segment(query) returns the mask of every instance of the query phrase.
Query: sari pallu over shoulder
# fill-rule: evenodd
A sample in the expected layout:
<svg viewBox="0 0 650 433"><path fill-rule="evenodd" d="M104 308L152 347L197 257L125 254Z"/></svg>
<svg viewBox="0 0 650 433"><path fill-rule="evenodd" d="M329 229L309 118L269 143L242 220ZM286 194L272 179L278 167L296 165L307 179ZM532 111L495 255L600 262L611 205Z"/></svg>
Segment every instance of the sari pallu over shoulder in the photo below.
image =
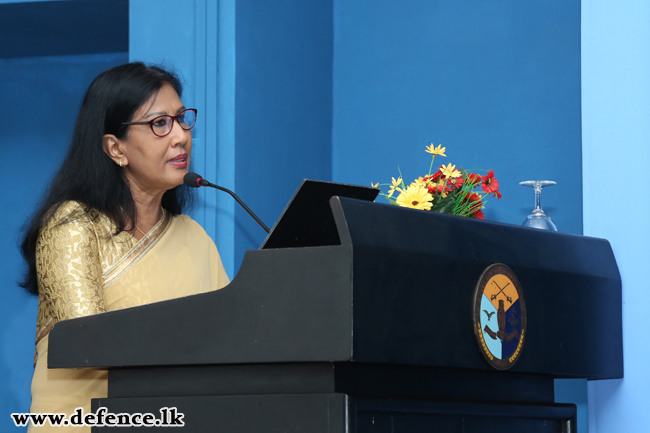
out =
<svg viewBox="0 0 650 433"><path fill-rule="evenodd" d="M106 289L128 271L143 257L154 247L167 231L171 223L172 218L169 212L164 211L163 216L159 222L129 251L113 266L104 272L102 276L103 286Z"/></svg>
<svg viewBox="0 0 650 433"><path fill-rule="evenodd" d="M103 297L107 281L111 284L150 250L164 234L173 217L165 210L160 221L140 241L125 231L115 234L116 228L113 222L106 216L86 207L80 203L71 201L63 204L41 230L37 244L36 260L39 289L39 301L37 321L36 344L48 334L54 324L59 321L95 314L111 310Z"/></svg>

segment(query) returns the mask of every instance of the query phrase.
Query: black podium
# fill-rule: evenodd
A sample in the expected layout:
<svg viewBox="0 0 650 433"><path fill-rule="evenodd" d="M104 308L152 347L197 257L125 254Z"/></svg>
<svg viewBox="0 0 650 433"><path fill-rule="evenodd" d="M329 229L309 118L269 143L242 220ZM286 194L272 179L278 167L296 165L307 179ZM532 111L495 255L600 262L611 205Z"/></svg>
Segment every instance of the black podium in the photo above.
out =
<svg viewBox="0 0 650 433"><path fill-rule="evenodd" d="M502 432L576 432L575 405L554 403L554 378L610 379L623 377L621 280L611 248L606 240L550 232L409 209L335 196L315 210L287 210L276 226L278 235L261 250L247 251L241 269L230 285L219 291L57 323L50 334L49 368L109 368L109 398L93 401L93 408L106 407L111 413L158 413L161 407L176 407L184 416L184 431L201 432ZM515 363L508 370L496 370L485 361L476 337L473 312L477 282L486 268L495 263L505 264L517 275L525 297L527 316L526 340ZM296 236L282 220L296 219Z"/></svg>

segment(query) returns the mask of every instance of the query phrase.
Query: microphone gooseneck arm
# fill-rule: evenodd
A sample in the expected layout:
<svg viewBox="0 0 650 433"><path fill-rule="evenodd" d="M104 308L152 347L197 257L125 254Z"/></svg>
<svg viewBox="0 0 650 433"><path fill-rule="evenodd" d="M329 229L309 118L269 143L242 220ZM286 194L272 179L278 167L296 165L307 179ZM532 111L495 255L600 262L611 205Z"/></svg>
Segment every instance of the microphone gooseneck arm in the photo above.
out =
<svg viewBox="0 0 650 433"><path fill-rule="evenodd" d="M225 192L229 194L243 207L260 226L268 233L270 232L269 228L263 223L245 203L232 191L228 189L215 184L213 184L203 179L203 181L207 183L205 186L208 186Z"/></svg>
<svg viewBox="0 0 650 433"><path fill-rule="evenodd" d="M189 172L185 175L184 179L184 183L188 186L196 188L201 186L205 186L214 188L225 192L231 195L251 216L265 231L266 233L270 232L269 228L264 224L244 202L232 191L228 189L212 183L204 179L198 174Z"/></svg>

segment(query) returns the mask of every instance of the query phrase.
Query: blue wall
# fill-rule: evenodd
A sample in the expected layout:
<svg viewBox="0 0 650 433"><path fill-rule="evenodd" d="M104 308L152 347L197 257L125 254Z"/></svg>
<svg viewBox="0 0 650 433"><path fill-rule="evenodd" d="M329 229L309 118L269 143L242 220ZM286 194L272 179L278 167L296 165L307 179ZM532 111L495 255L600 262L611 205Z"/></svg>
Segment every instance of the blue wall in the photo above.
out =
<svg viewBox="0 0 650 433"><path fill-rule="evenodd" d="M650 3L644 0L625 0L614 2L603 0L583 0L583 41L582 48L583 70L583 122L584 226L585 234L609 239L617 259L623 282L624 379L589 383L590 432L595 433L624 432L644 432L650 430L650 413L647 408L650 397L650 348L647 335L647 307L650 303L650 293L646 271L649 260L650 227L647 216L650 212L650 203L646 198L645 172L650 166ZM626 186L623 180L629 176L642 179L638 185Z"/></svg>
<svg viewBox="0 0 650 433"><path fill-rule="evenodd" d="M539 178L555 180L559 184L543 192L543 204L562 232L582 234L580 84L580 0L539 0L523 2L509 0L448 2L408 0L398 3L386 0L353 1L335 1L333 180L368 185L371 181L384 183L397 176L397 164L408 181L427 173L431 159L423 149L432 142L447 147L447 158L437 158L436 162L452 163L468 169L494 169L504 198L488 203L486 219L521 224L533 207L533 191L518 185L519 181Z"/></svg>
<svg viewBox="0 0 650 433"><path fill-rule="evenodd" d="M3 300L0 304L0 398L0 432L16 429L8 414L14 412L27 412L30 405L30 388L33 366L37 297L29 295L16 284L25 268L17 246L20 228L34 210L47 182L64 156L83 94L96 75L109 67L126 62L127 53L108 54L0 59L0 93L3 97L0 116L3 120L3 137L0 144L7 161L2 172L2 182L6 187L0 198L3 229L0 233L0 258L2 278L1 288Z"/></svg>
<svg viewBox="0 0 650 433"><path fill-rule="evenodd" d="M332 2L327 0L287 0L268 2L249 0L237 1L236 41L236 187L238 193L269 227L273 225L303 178L331 180L332 58ZM236 214L235 262L239 264L246 250L259 248L266 234L243 210L237 207Z"/></svg>
<svg viewBox="0 0 650 433"><path fill-rule="evenodd" d="M33 57L46 56L108 53L124 51L128 45L128 0L100 0L86 1L82 0L19 2L0 0L0 37L2 41L0 45L0 58Z"/></svg>

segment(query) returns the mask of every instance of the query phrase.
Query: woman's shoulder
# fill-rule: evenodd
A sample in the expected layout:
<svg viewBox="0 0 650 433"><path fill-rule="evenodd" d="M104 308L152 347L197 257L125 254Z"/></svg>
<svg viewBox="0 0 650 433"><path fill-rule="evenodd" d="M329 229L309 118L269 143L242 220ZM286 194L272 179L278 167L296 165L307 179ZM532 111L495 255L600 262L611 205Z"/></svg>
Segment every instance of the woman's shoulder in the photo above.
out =
<svg viewBox="0 0 650 433"><path fill-rule="evenodd" d="M204 228L197 222L187 215L181 214L174 216L174 218L177 223L180 226L185 230L186 230L193 235L209 238Z"/></svg>
<svg viewBox="0 0 650 433"><path fill-rule="evenodd" d="M178 223L191 229L204 231L203 227L189 216L184 214L180 214L173 217Z"/></svg>
<svg viewBox="0 0 650 433"><path fill-rule="evenodd" d="M74 200L70 200L63 202L58 205L53 207L54 213L51 215L60 219L70 218L74 218L86 216L93 217L98 215L98 211L88 206L81 202Z"/></svg>
<svg viewBox="0 0 650 433"><path fill-rule="evenodd" d="M94 221L99 217L99 212L78 201L70 200L53 207L50 211L41 230L50 230L59 227L66 227L64 226L74 227L78 229L92 226Z"/></svg>

